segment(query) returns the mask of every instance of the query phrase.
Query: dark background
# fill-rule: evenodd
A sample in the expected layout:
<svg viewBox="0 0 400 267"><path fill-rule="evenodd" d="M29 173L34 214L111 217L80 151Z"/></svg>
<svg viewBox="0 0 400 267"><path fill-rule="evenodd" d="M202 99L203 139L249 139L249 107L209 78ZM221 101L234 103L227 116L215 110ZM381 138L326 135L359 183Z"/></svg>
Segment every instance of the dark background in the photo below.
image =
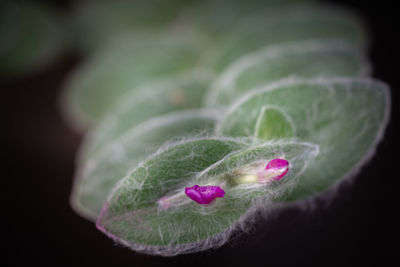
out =
<svg viewBox="0 0 400 267"><path fill-rule="evenodd" d="M375 77L388 83L392 90L392 117L385 136L372 160L364 167L350 187L343 188L331 206L317 205L314 212L304 211L294 208L288 208L275 215L267 224L261 220L252 234L243 236L236 241L216 250L170 258L142 255L119 246L96 229L93 224L80 217L71 210L69 202L74 166L74 157L81 138L65 125L58 110L57 103L61 87L69 73L80 62L80 56L72 52L65 54L54 64L41 73L22 78L0 82L3 122L3 161L6 170L2 172L1 200L1 241L5 255L0 258L6 265L31 264L62 266L82 266L86 265L109 266L192 266L199 263L203 265L234 266L301 265L314 266L362 264L366 266L384 265L397 258L399 232L397 214L398 208L396 191L398 183L395 135L394 125L397 120L398 92L400 81L397 65L399 61L398 20L395 7L387 1L343 1L332 1L354 9L364 17L371 30L372 44L370 54L373 64ZM62 1L58 6L68 9L73 1Z"/></svg>

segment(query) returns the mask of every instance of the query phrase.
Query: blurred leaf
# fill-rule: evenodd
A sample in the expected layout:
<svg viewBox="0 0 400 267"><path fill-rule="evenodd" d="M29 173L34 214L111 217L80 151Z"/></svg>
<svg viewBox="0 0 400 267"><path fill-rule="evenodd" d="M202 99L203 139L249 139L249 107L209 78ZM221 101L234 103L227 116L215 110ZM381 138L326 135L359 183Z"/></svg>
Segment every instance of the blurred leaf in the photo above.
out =
<svg viewBox="0 0 400 267"><path fill-rule="evenodd" d="M212 38L217 40L233 27L236 27L237 22L242 20L244 18L253 16L261 13L268 17L271 13L271 10L278 10L284 6L297 5L306 2L312 2L316 0L249 0L245 1L239 0L204 0L200 1L193 1L193 3L188 5L182 12L181 17L183 17L185 23L193 23L193 26L210 35Z"/></svg>
<svg viewBox="0 0 400 267"><path fill-rule="evenodd" d="M207 87L214 76L206 70L196 69L181 73L148 83L136 89L129 92L123 96L114 104L91 132L87 136L81 150L79 161L84 161L97 151L135 126L153 117L165 114L168 112L191 108L200 108L203 101L203 96Z"/></svg>
<svg viewBox="0 0 400 267"><path fill-rule="evenodd" d="M245 54L269 45L281 43L313 39L336 39L345 41L362 49L367 46L364 27L360 20L353 14L345 10L337 8L319 5L290 5L277 9L271 9L269 13L261 12L257 15L249 16L240 21L228 32L224 36L221 40L220 49L216 63L216 69L221 70L229 64L235 59Z"/></svg>
<svg viewBox="0 0 400 267"><path fill-rule="evenodd" d="M193 33L189 35L175 34L166 34L152 34L135 38L125 37L116 40L99 51L76 70L68 83L63 101L66 114L70 117L72 124L77 124L83 128L98 121L111 106L121 97L129 91L152 80L159 79L168 75L175 74L194 67L200 63L202 54L205 48L200 37Z"/></svg>
<svg viewBox="0 0 400 267"><path fill-rule="evenodd" d="M88 52L92 52L98 49L105 43L122 35L128 35L133 37L149 31L164 31L176 20L183 7L187 1L177 0L171 0L167 1L161 0L120 0L116 1L102 0L87 0L80 1L75 4L73 15L73 26L76 36L76 43L82 51Z"/></svg>
<svg viewBox="0 0 400 267"><path fill-rule="evenodd" d="M368 75L370 70L369 64L366 58L354 47L340 40L307 40L269 46L242 56L233 62L230 66L226 68L209 89L206 102L208 106L213 106L217 107L231 103L248 91L260 85L264 85L268 82L273 82L289 76L295 76L307 78L318 77L330 77L361 76Z"/></svg>

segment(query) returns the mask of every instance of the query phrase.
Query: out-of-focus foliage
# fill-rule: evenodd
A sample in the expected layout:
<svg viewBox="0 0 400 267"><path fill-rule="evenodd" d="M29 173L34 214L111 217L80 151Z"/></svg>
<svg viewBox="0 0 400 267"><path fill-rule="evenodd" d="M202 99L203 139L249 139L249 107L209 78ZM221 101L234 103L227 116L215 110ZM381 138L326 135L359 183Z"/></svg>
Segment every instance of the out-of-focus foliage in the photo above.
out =
<svg viewBox="0 0 400 267"><path fill-rule="evenodd" d="M84 0L82 1L77 1L74 6L72 16L72 28L75 33L75 41L77 48L84 52L90 52L97 49L105 44L122 35L136 36L151 31L156 31L160 32L169 28L179 15L183 7L191 1L177 0L171 0L167 1L161 0L134 1L130 0L108 1L110 0Z"/></svg>
<svg viewBox="0 0 400 267"><path fill-rule="evenodd" d="M41 3L30 1L5 1L0 4L0 76L17 76L40 71L51 64L69 44L68 36L64 19L64 14L58 12L52 8Z"/></svg>

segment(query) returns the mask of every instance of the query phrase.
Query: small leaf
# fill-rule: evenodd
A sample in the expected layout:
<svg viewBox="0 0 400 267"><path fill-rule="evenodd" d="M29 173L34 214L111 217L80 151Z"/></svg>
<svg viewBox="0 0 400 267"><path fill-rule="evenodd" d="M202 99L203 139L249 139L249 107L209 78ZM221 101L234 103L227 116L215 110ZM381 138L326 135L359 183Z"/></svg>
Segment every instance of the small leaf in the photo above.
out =
<svg viewBox="0 0 400 267"><path fill-rule="evenodd" d="M370 67L366 58L353 46L341 40L307 40L267 46L256 51L253 51L237 59L225 69L222 73L213 83L207 93L206 102L207 106L219 107L233 102L247 92L256 87L279 80L288 76L294 76L306 78L319 77L327 77L364 76L368 75Z"/></svg>
<svg viewBox="0 0 400 267"><path fill-rule="evenodd" d="M361 165L372 153L386 125L389 114L390 96L386 85L370 79L319 79L311 80L289 79L250 92L232 106L217 126L217 133L230 136L250 136L257 123L259 114L266 104L275 106L294 122L296 129L296 136L302 140L320 145L320 154L302 177L294 192L290 196L290 200L299 199L316 193L326 189L339 179Z"/></svg>
<svg viewBox="0 0 400 267"><path fill-rule="evenodd" d="M267 207L279 196L288 193L297 181L299 176L318 152L318 147L312 144L291 142L258 144L250 147L239 139L216 139L204 138L175 144L155 154L119 182L102 211L97 222L97 227L115 240L135 250L147 253L171 256L180 253L187 253L222 245L239 222L254 209ZM245 176L253 176L264 169L268 162L278 157L284 157L290 164L289 172L283 179L266 184L248 180ZM200 205L187 197L184 189L193 185L208 186L220 186L225 192L224 197L216 199L208 205Z"/></svg>
<svg viewBox="0 0 400 267"><path fill-rule="evenodd" d="M276 140L285 138L289 138L294 136L295 130L294 122L291 121L291 118L281 111L280 111L274 107L262 106L255 124L254 135L257 138L265 140Z"/></svg>
<svg viewBox="0 0 400 267"><path fill-rule="evenodd" d="M170 139L191 135L206 134L212 131L215 121L215 112L202 110L204 111L185 111L153 118L135 127L100 150L89 159L78 165L77 175L75 181L71 198L71 203L77 212L91 220L95 220L111 190L119 180L123 178L130 169L134 168L149 155L155 152L162 144Z"/></svg>

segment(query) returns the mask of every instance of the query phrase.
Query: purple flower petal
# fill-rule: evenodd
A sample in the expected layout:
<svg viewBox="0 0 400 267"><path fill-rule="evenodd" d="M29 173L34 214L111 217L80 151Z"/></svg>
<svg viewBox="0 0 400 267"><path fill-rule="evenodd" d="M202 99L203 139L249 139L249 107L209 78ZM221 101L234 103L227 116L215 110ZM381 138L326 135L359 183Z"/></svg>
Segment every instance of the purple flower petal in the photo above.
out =
<svg viewBox="0 0 400 267"><path fill-rule="evenodd" d="M278 181L279 180L288 173L289 167L289 162L286 160L277 158L270 161L267 165L265 169L266 172L273 173L277 175L271 178L276 181Z"/></svg>
<svg viewBox="0 0 400 267"><path fill-rule="evenodd" d="M190 198L196 202L200 204L209 204L217 197L224 197L225 191L218 186L203 186L195 185L192 187L186 187L185 190L185 194Z"/></svg>

